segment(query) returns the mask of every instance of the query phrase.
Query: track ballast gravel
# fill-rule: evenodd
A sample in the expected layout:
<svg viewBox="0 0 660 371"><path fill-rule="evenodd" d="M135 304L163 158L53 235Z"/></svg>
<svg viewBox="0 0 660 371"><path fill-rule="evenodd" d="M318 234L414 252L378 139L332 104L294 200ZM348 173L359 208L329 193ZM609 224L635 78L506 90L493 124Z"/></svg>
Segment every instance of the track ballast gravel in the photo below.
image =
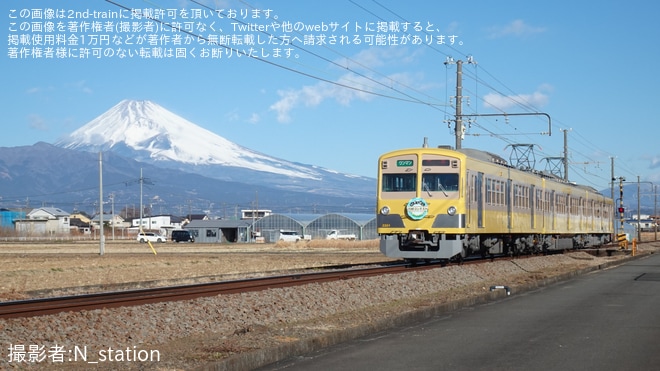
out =
<svg viewBox="0 0 660 371"><path fill-rule="evenodd" d="M39 317L0 320L0 339L3 347L0 369L90 369L119 369L188 370L206 366L216 369L249 368L255 366L254 362L240 362L241 355L248 357L259 350L277 348L314 338L318 339L348 329L368 326L405 313L485 294L494 285L505 285L514 289L546 278L608 264L622 257L595 257L583 252L535 257L510 261L498 261L477 265L451 266L419 272L411 272L278 289L132 307L59 314ZM653 251L659 246L651 245L648 251Z"/></svg>

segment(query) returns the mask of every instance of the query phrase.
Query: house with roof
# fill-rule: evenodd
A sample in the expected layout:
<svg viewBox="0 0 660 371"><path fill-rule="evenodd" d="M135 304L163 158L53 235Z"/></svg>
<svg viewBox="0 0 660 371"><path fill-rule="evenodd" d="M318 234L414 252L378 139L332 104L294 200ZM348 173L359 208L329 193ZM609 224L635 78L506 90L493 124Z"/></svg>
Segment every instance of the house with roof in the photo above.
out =
<svg viewBox="0 0 660 371"><path fill-rule="evenodd" d="M77 231L77 233L85 234L87 235L91 234L91 226L89 222L85 222L82 220L78 218L71 217L69 221L70 221L71 230L73 231Z"/></svg>
<svg viewBox="0 0 660 371"><path fill-rule="evenodd" d="M210 220L210 218L205 214L187 214L186 216L182 218L182 223L181 221L182 226L184 226L193 221L198 220L196 221L206 220Z"/></svg>
<svg viewBox="0 0 660 371"><path fill-rule="evenodd" d="M83 212L75 212L70 214L70 218L71 220L75 219L79 220L80 223L88 224L89 225L91 221L91 218L87 213Z"/></svg>
<svg viewBox="0 0 660 371"><path fill-rule="evenodd" d="M141 218L134 218L131 222L130 229L133 233L137 233L141 229L145 231L156 231L167 236L170 236L172 230L181 229L185 220L184 218L170 215L158 215L154 216L144 216Z"/></svg>
<svg viewBox="0 0 660 371"><path fill-rule="evenodd" d="M113 214L103 214L103 220L104 226L110 227L121 228L128 228L132 225L130 222L126 222L124 218L117 214L111 215ZM97 214L91 219L90 223L94 229L100 229L100 222L101 218L99 214Z"/></svg>
<svg viewBox="0 0 660 371"><path fill-rule="evenodd" d="M85 234L91 234L91 217L84 212L75 212L71 214L70 213L69 222L73 232L76 230L80 233Z"/></svg>
<svg viewBox="0 0 660 371"><path fill-rule="evenodd" d="M66 234L70 234L70 214L62 209L50 207L35 208L27 214L25 219L15 220L15 228L17 232L21 234L40 235L45 234L49 235Z"/></svg>
<svg viewBox="0 0 660 371"><path fill-rule="evenodd" d="M15 228L14 224L16 220L25 219L26 215L25 211L20 210L16 210L1 208L0 211L0 228L13 229Z"/></svg>

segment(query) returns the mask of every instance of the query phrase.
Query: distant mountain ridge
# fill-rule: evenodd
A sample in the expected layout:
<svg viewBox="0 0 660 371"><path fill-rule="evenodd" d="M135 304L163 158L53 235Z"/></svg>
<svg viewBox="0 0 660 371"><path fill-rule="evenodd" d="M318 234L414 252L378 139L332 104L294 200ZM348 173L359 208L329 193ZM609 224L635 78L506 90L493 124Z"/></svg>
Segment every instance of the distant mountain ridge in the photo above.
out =
<svg viewBox="0 0 660 371"><path fill-rule="evenodd" d="M31 146L11 147L0 147L0 207L58 206L66 210L84 209L88 211L98 205L99 168L98 153L103 152L103 180L106 196L112 193L118 207L140 204L139 191L136 184L142 170L146 179L144 199L145 204L164 206L171 213L180 215L185 214L184 208L195 213L203 210L223 208L225 216L227 208L267 208L279 212L326 212L374 213L375 207L376 179L345 174L315 166L278 159L233 143L174 114L153 102L124 100L85 125L59 140L53 145L41 142ZM641 198L642 213L654 213L655 201L647 196ZM625 185L626 200L639 192L634 185ZM627 204L626 212L637 209ZM653 192L642 191L647 195Z"/></svg>
<svg viewBox="0 0 660 371"><path fill-rule="evenodd" d="M305 192L296 192L237 182L214 179L173 169L164 169L120 156L110 151L103 153L102 160L105 211L110 212L110 193L117 213L124 207L138 208L140 201L140 175L143 174L143 203L152 209L154 214L164 213L178 215L210 212L212 216L224 217L239 214L241 209L266 208L282 213L371 212L375 200L362 198L326 196ZM28 208L44 206L55 206L67 211L82 210L94 215L99 203L99 153L64 149L42 141L31 146L9 147L0 147L0 201L3 208Z"/></svg>
<svg viewBox="0 0 660 371"><path fill-rule="evenodd" d="M285 190L341 197L375 198L375 179L342 173L314 166L275 158L236 144L208 130L204 129L150 101L123 100L87 124L55 142L55 147L92 152L112 152L122 156L161 167L180 170L222 180L233 181Z"/></svg>

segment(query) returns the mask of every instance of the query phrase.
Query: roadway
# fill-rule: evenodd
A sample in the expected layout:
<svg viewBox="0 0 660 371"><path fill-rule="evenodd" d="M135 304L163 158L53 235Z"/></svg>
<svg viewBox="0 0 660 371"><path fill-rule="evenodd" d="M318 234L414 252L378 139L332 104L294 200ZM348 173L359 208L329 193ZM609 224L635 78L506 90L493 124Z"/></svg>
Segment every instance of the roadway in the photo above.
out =
<svg viewBox="0 0 660 371"><path fill-rule="evenodd" d="M597 271L533 291L519 294L514 293L502 300L460 310L404 327L396 328L359 339L327 348L315 353L282 361L259 370L371 370L648 370L660 370L660 254L654 254L609 269Z"/></svg>

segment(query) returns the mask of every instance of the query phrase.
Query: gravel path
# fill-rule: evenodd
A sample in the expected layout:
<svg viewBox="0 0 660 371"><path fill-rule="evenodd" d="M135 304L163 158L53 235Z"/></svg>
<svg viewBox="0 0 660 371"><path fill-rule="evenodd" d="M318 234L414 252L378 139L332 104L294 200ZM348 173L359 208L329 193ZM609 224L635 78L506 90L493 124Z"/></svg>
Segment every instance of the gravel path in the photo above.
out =
<svg viewBox="0 0 660 371"><path fill-rule="evenodd" d="M32 318L0 320L0 341L3 347L0 369L90 369L118 369L189 370L259 350L295 343L305 339L320 337L344 329L380 322L391 316L461 299L483 295L493 285L507 285L515 292L515 288L538 280L608 263L622 257L594 257L583 252L488 263L479 265L453 266L425 271L356 279L290 288L276 289L253 293L226 295L181 302L153 304L134 307L61 314ZM640 249L640 254L658 250L660 243L651 243ZM215 367L229 369L232 362Z"/></svg>

